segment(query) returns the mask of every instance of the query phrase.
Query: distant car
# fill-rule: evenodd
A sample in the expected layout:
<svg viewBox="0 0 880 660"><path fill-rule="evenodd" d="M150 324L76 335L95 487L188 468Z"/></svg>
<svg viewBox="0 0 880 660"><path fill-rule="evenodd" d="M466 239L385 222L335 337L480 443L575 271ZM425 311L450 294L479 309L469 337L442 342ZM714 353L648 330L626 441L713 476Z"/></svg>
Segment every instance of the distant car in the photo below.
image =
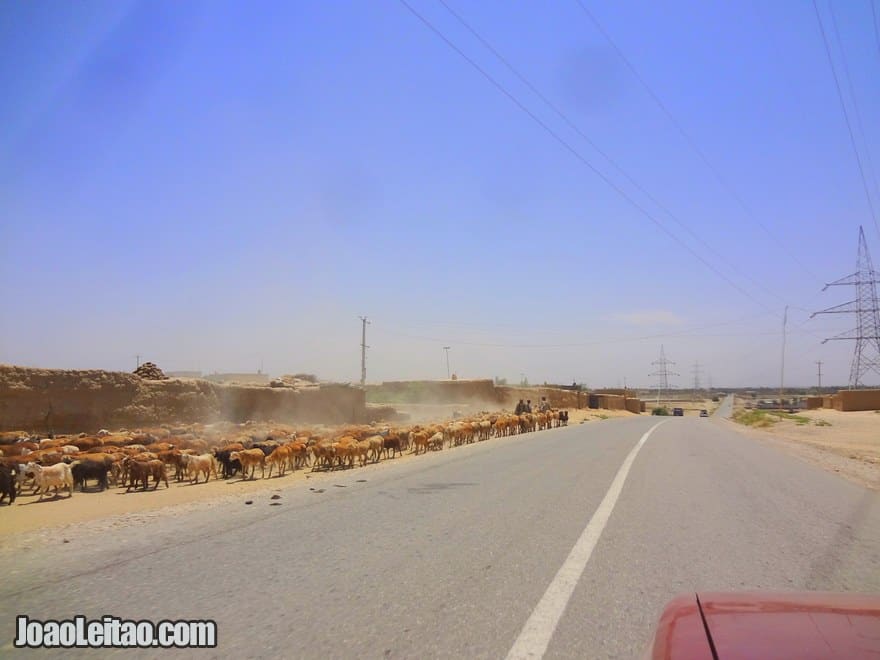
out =
<svg viewBox="0 0 880 660"><path fill-rule="evenodd" d="M682 416L685 414L684 413L683 409L679 407L675 407L674 409L673 407L673 416Z"/></svg>
<svg viewBox="0 0 880 660"><path fill-rule="evenodd" d="M708 412L706 409L702 409L700 412L700 417L708 417Z"/></svg>
<svg viewBox="0 0 880 660"><path fill-rule="evenodd" d="M749 592L731 593L717 592L680 595L668 603L659 620L652 645L644 658L658 660L767 658L786 659L821 658L830 660L877 657L880 653L880 599L877 595L818 592Z"/></svg>

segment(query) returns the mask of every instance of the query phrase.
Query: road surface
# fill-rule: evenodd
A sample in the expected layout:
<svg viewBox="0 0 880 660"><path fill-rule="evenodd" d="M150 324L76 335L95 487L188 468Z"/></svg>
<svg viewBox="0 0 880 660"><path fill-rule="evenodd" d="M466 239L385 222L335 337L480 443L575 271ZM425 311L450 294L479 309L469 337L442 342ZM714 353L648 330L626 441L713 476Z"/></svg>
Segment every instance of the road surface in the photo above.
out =
<svg viewBox="0 0 880 660"><path fill-rule="evenodd" d="M330 475L281 490L280 506L271 506L268 496L158 519L141 525L70 535L68 544L53 534L12 558L0 548L0 654L10 654L16 613L42 619L111 614L132 619L212 619L217 620L219 648L199 652L204 657L388 658L499 658L536 648L548 658L631 658L643 652L663 604L677 593L697 590L796 589L880 592L880 495L740 435L722 418L669 418L651 432L634 458L632 451L660 419L645 416L585 424L438 452L419 459ZM621 487L609 510L609 490L616 479ZM568 575L570 589L560 588L558 573ZM155 657L155 651L128 652L126 656ZM103 650L77 652L94 658L108 654ZM628 456L632 467L620 477Z"/></svg>
<svg viewBox="0 0 880 660"><path fill-rule="evenodd" d="M728 418L733 414L734 395L728 395L722 400L717 408L712 414L713 417L722 418Z"/></svg>

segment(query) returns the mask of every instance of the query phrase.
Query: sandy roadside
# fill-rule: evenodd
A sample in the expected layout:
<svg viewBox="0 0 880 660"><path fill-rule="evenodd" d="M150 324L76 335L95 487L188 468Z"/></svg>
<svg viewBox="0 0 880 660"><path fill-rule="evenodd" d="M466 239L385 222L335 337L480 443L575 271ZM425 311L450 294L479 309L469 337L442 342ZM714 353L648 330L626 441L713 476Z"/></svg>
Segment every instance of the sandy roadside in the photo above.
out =
<svg viewBox="0 0 880 660"><path fill-rule="evenodd" d="M335 477L340 473L312 472L309 467L281 477L243 481L237 477L227 480L213 480L196 484L171 482L169 489L162 485L156 490L126 492L124 488L111 488L104 492L76 491L70 499L66 493L56 498L49 496L40 501L38 496L20 495L11 507L4 503L0 508L0 525L5 533L12 535L115 517L122 524L143 520L145 515L149 517L170 514L202 505L210 506L230 500L241 500L244 495L267 499L276 490L300 485L314 487ZM570 425L599 422L603 420L634 416L626 411L571 410ZM407 452L391 461L395 463L419 460L419 456ZM382 461L377 465L354 468L355 472L362 471L366 474L390 461ZM489 442L499 442L505 439L493 438ZM0 536L0 547L4 543Z"/></svg>
<svg viewBox="0 0 880 660"><path fill-rule="evenodd" d="M772 426L764 428L752 428L727 419L723 421L737 431L771 445L868 488L880 491L880 414L871 411L849 412L821 409L797 412L797 415L810 419L808 424L800 424L792 420L782 420Z"/></svg>

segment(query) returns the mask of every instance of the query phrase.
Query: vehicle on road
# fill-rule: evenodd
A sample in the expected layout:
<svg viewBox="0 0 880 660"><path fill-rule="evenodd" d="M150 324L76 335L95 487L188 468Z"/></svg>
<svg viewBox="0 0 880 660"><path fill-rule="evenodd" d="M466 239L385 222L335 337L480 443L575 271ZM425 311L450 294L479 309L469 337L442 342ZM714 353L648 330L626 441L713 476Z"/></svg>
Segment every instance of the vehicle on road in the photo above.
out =
<svg viewBox="0 0 880 660"><path fill-rule="evenodd" d="M673 407L673 416L683 416L684 414L683 409L679 407L675 407L674 409Z"/></svg>
<svg viewBox="0 0 880 660"><path fill-rule="evenodd" d="M708 412L706 409L702 409L700 412L700 417L708 417Z"/></svg>
<svg viewBox="0 0 880 660"><path fill-rule="evenodd" d="M830 660L876 657L880 654L880 596L867 594L851 594L820 592L732 592L682 594L669 602L661 615L651 647L645 658L673 660L764 658L788 659L803 658L822 658Z"/></svg>

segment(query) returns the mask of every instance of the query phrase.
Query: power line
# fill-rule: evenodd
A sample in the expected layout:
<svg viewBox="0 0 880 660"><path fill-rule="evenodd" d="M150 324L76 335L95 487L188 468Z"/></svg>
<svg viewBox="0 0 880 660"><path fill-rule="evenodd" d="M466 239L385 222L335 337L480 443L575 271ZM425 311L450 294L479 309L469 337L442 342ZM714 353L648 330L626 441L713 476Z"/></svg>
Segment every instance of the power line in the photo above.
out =
<svg viewBox="0 0 880 660"><path fill-rule="evenodd" d="M756 224L782 248L795 263L814 279L821 281L821 279L791 252L786 249L786 244L759 219L738 192L727 181L692 137L675 117L662 100L623 52L607 31L581 0L574 0L580 8L615 51L619 57L689 146L696 153L719 183L736 201L750 220Z"/></svg>
<svg viewBox="0 0 880 660"><path fill-rule="evenodd" d="M741 270L713 248L666 206L647 190L624 169L555 104L528 79L465 19L444 0L438 0L457 21L463 26L488 50L521 82L533 93L571 129L576 133L607 161L621 175L634 187L708 251L713 254L741 277L749 280L752 284L772 297L782 300L782 298L768 289L764 284Z"/></svg>
<svg viewBox="0 0 880 660"><path fill-rule="evenodd" d="M456 345L491 348L534 349L557 349L599 346L656 339L663 339L681 337L706 338L730 338L779 337L780 331L764 331L762 332L727 333L706 334L683 333L668 333L620 339L599 340L591 342L585 342L554 344L522 344L487 342L455 341ZM390 335L431 343L443 342L443 338L417 335L377 327L377 331ZM814 333L805 330L805 334L817 337Z"/></svg>
<svg viewBox="0 0 880 660"><path fill-rule="evenodd" d="M832 25L840 53L843 66L844 75L855 112L857 128L862 141L867 167L868 177L874 185L875 190L878 194L878 199L880 199L880 187L873 164L871 153L863 126L861 116L858 100L852 81L849 70L846 54L839 31L834 4L829 0L829 4L832 20Z"/></svg>
<svg viewBox="0 0 880 660"><path fill-rule="evenodd" d="M820 30L825 50L833 76L838 97L844 116L852 148L856 158L860 175L874 225L880 237L880 226L877 219L862 161L856 142L848 111L844 99L839 79L823 23L816 0L812 0L813 6Z"/></svg>
<svg viewBox="0 0 880 660"><path fill-rule="evenodd" d="M775 332L765 333L768 336L773 336L774 338L755 347L750 348L747 352L739 354L732 359L727 361L735 364L741 364L748 363L750 358L755 355L769 350L772 345L776 343L779 333ZM808 317L796 324L786 332L790 335L800 329L812 320L812 315ZM803 332L815 338L820 338L812 330L803 330ZM790 308L805 311L810 314L812 313L799 307L789 306ZM809 350L815 350L815 346Z"/></svg>
<svg viewBox="0 0 880 660"><path fill-rule="evenodd" d="M493 322L488 324L474 323L452 323L445 321L429 321L420 319L412 320L408 319L403 322L396 320L391 324L396 328L413 329L420 330L426 327L439 329L451 327L471 328L480 333L495 333L497 328L522 329L522 323L501 323ZM675 336L705 329L735 325L769 316L769 312L757 312L731 319L683 328L678 332L662 336ZM541 328L539 332L553 335L570 334L570 330L560 330L556 328ZM620 319L616 316L612 315L599 320L606 321L616 321ZM811 310L793 307L809 314ZM563 343L559 346L579 345Z"/></svg>
<svg viewBox="0 0 880 660"><path fill-rule="evenodd" d="M467 62L522 111L527 115L566 150L601 179L640 213L648 219L660 230L686 250L695 258L729 285L756 304L774 314L772 309L741 287L719 270L670 230L659 220L606 175L586 159L582 154L535 114L475 61L465 53L453 42L405 0L398 1L446 44Z"/></svg>
<svg viewBox="0 0 880 660"><path fill-rule="evenodd" d="M718 336L723 337L740 336L777 335L778 332L711 335L694 334L701 330L738 324L768 314L759 314L757 315L749 315L737 319L693 327L676 333L661 333L644 336L595 340L587 342L556 343L540 344L460 341L456 340L454 344L469 346L497 348L517 348L530 349L567 348L597 346L635 341L681 337L699 337ZM431 336L416 335L389 330L387 326L380 323L376 330L392 335L434 343L443 342L449 340Z"/></svg>
<svg viewBox="0 0 880 660"><path fill-rule="evenodd" d="M878 55L880 55L880 26L880 22L878 22L878 14L876 8L875 0L871 0L872 18L873 27L878 50Z"/></svg>

